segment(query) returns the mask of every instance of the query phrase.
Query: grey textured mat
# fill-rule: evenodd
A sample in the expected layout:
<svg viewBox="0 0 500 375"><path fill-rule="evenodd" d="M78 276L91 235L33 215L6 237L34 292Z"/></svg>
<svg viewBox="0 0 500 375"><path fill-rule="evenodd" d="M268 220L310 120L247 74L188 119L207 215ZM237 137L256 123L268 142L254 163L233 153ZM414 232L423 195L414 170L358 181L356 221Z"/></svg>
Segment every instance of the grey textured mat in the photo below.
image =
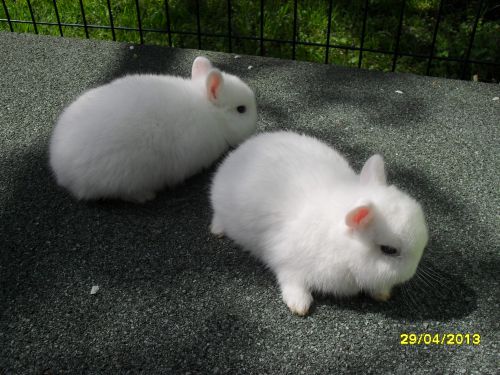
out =
<svg viewBox="0 0 500 375"><path fill-rule="evenodd" d="M205 52L218 67L240 76L256 90L259 107L259 131L287 128L317 136L343 151L357 170L368 156L379 151L386 159L389 181L400 185L423 203L432 237L421 264L426 280L413 279L387 303L377 303L364 296L343 300L320 297L311 315L305 318L292 316L280 298L272 273L228 240L213 238L208 229L211 215L207 193L213 169L196 176L177 189L161 193L157 199L142 206L120 202L78 203L56 185L47 166L47 145L53 124L61 110L83 91L129 72L154 72L187 75L197 51L126 45L117 43L0 33L0 373L170 373L303 373L307 374L348 373L497 373L499 362L499 133L500 111L500 86L402 74L389 74L290 61ZM400 333L480 333L481 345L400 345ZM90 295L92 285L100 285L99 293Z"/></svg>

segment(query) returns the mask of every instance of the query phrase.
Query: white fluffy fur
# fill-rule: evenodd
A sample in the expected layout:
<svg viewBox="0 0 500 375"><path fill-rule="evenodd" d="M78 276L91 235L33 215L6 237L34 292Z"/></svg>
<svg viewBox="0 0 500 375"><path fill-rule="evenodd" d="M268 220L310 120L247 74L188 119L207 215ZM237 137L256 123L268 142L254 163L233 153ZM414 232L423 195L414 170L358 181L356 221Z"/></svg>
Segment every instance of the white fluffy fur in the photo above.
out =
<svg viewBox="0 0 500 375"><path fill-rule="evenodd" d="M316 291L347 297L363 290L381 301L389 298L392 287L411 278L414 274L428 239L428 233L422 209L416 201L393 186L387 186L383 160L379 155L372 156L365 165L360 175L356 174L338 152L316 139L290 132L261 133L246 141L226 158L215 175L211 191L211 200L214 213L211 228L213 234L225 234L263 261L276 275L285 302L293 312L302 315L307 313L313 300L311 292ZM370 212L356 228L348 226L349 218L363 206ZM390 256L381 252L380 244L399 249L399 256Z"/></svg>
<svg viewBox="0 0 500 375"><path fill-rule="evenodd" d="M199 56L193 63L191 79L172 76L150 75L129 75L97 88L87 91L63 111L55 127L50 144L50 165L60 185L66 188L79 199L116 198L140 202L154 198L156 192L166 186L176 185L202 169L209 166L230 146L235 146L253 133L256 127L256 103L254 94L250 88L238 78L214 69L208 59ZM236 108L243 105L247 108L245 113L239 113Z"/></svg>

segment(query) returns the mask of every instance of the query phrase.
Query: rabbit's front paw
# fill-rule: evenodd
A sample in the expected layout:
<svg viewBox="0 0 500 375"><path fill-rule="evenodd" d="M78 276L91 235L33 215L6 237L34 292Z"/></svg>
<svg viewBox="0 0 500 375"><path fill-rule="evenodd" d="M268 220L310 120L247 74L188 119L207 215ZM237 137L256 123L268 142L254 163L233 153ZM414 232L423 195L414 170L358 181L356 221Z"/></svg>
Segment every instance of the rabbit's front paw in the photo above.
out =
<svg viewBox="0 0 500 375"><path fill-rule="evenodd" d="M215 216L214 217L210 226L210 230L212 234L218 238L220 238L224 237L224 230L222 224L217 220Z"/></svg>
<svg viewBox="0 0 500 375"><path fill-rule="evenodd" d="M311 294L308 290L303 287L299 285L283 285L282 288L282 294L284 302L286 303L291 312L299 316L304 316L308 314L313 298Z"/></svg>
<svg viewBox="0 0 500 375"><path fill-rule="evenodd" d="M156 197L156 193L152 191L147 191L145 192L137 193L133 195L123 197L124 200L134 203L139 203L141 204L154 199Z"/></svg>
<svg viewBox="0 0 500 375"><path fill-rule="evenodd" d="M383 292L378 292L371 294L371 297L375 300L379 302L384 302L388 301L391 297L391 292L389 291L381 291Z"/></svg>

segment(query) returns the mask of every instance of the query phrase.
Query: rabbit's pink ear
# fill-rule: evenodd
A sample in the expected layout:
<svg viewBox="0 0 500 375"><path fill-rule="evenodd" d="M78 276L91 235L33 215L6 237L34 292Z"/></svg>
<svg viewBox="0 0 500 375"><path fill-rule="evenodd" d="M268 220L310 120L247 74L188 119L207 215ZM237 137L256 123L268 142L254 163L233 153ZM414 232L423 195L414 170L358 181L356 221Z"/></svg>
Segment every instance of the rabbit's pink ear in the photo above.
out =
<svg viewBox="0 0 500 375"><path fill-rule="evenodd" d="M346 224L349 228L356 229L361 229L365 227L372 221L373 217L373 210L370 204L365 204L356 207L349 212L346 216L345 220Z"/></svg>
<svg viewBox="0 0 500 375"><path fill-rule="evenodd" d="M223 78L221 73L218 69L214 69L209 72L206 80L207 96L210 101L215 102L218 100L223 83Z"/></svg>
<svg viewBox="0 0 500 375"><path fill-rule="evenodd" d="M192 75L191 77L193 80L202 77L206 76L209 71L212 67L211 63L207 58L202 56L198 56L194 61L192 67Z"/></svg>
<svg viewBox="0 0 500 375"><path fill-rule="evenodd" d="M366 184L370 184L387 185L385 172L384 161L381 155L375 154L368 159L365 163L361 171L360 175L360 179L361 183Z"/></svg>

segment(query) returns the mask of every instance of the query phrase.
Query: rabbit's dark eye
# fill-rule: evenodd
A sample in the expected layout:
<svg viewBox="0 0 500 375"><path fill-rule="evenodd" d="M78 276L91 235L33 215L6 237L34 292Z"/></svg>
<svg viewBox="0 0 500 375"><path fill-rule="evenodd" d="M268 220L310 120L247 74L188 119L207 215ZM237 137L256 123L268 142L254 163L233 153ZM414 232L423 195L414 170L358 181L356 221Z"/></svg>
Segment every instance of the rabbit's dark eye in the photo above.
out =
<svg viewBox="0 0 500 375"><path fill-rule="evenodd" d="M237 107L237 111L241 114L245 113L246 111L246 107L243 105L241 105Z"/></svg>
<svg viewBox="0 0 500 375"><path fill-rule="evenodd" d="M383 254L391 256L395 256L399 255L399 251L396 249L392 247L384 245L381 245L380 248Z"/></svg>

